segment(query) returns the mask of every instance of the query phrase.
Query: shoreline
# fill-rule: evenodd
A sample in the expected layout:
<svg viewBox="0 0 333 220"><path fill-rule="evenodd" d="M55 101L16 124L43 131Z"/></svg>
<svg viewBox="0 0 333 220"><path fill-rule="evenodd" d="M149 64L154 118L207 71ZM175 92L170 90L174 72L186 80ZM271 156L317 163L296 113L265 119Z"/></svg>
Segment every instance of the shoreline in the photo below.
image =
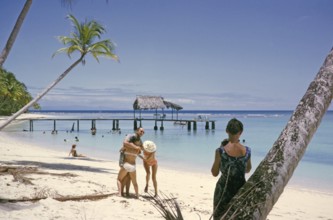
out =
<svg viewBox="0 0 333 220"><path fill-rule="evenodd" d="M316 170L325 170L332 167L324 164L319 164L310 162L306 162L305 167L301 162L298 166L295 171L294 176L290 180L287 186L294 188L298 188L315 191L331 194L333 194L333 189L330 184L331 177L323 177L326 179L317 178L313 179L314 175L313 174L309 176L308 169L310 168L312 173ZM170 158L166 159L161 157L163 155L158 155L161 167L165 168L169 170L175 170L200 174L206 175L210 175L210 171L211 165L202 166L198 164L191 165L186 162L179 161L173 159L169 161ZM92 157L101 159L106 160L118 160L118 152L119 148L117 148L118 144L112 144L112 150L108 149L103 149L95 150L88 145L80 139L79 145L79 152ZM70 150L71 143L77 143L70 140L66 145L59 145L54 148L49 146L48 139L49 137L45 138L42 143L36 142L31 142L26 136L26 140L18 138L17 140L15 137L15 131L13 134L10 130L9 132L3 132L3 134L14 140L19 143L23 144L27 144L39 147L48 150L53 150L59 152L65 152L64 156L69 153L66 152ZM246 175L246 179L250 177L260 162L260 160L252 160L254 166L250 173ZM59 138L62 140L63 137Z"/></svg>
<svg viewBox="0 0 333 220"><path fill-rule="evenodd" d="M9 165L23 167L36 167L39 171L50 174L35 174L25 175L34 185L25 184L15 180L13 175L0 175L0 186L3 190L0 194L0 199L18 199L44 196L45 198L35 202L22 202L16 203L0 202L0 219L108 219L164 219L152 203L149 195L142 191L145 184L145 172L142 165L142 161L137 161L137 173L140 198L134 200L134 190L132 185L130 190L131 198L119 197L115 195L117 191L116 180L119 168L117 160L101 159L100 157L76 158L67 157L68 151L52 149L32 144L21 142L12 137L7 137L6 133L0 132L0 151L1 155L0 166ZM181 209L184 219L209 219L212 211L213 194L216 183L218 179L207 173L186 169L177 169L161 165L158 169L157 176L159 190L166 195L176 199ZM288 184L267 218L271 220L285 220L308 219L332 220L333 212L330 206L333 202L333 193L319 190L321 189ZM89 200L71 201L61 202L55 199L59 197L97 195L110 195L105 198L94 201ZM34 114L28 116L24 115L21 117L44 117L44 115ZM152 183L150 182L150 191L153 192Z"/></svg>
<svg viewBox="0 0 333 220"><path fill-rule="evenodd" d="M293 188L298 188L313 191L317 191L322 193L333 194L333 190L328 183L324 184L321 182L312 181L310 178L306 177L298 178L292 177L287 186ZM160 164L165 168L169 170L177 170L183 172L188 172L197 174L210 175L210 167L206 167L204 168L199 166L197 167L192 167L187 164L184 164L178 161L167 161L163 160ZM91 156L88 148L85 148L81 146L79 152L90 156L104 160L118 160L118 155L112 155L107 152L97 152L99 153L93 152ZM44 144L36 143L28 143L28 145L32 145L46 150L53 150L59 152L64 152L65 156L68 150L69 151L71 143L68 143L68 149L57 149L49 147ZM319 164L312 164L312 167L319 169L324 169L323 165ZM255 171L256 165L249 174L246 174L246 178L247 180L254 171ZM22 144L26 144L24 140L15 140L15 142ZM16 139L12 134L8 133L8 137L12 139ZM6 132L2 134L7 136ZM299 168L301 168L301 164L299 164ZM296 168L295 172L299 171Z"/></svg>
<svg viewBox="0 0 333 220"><path fill-rule="evenodd" d="M0 194L0 198L12 199L27 198L42 194L48 198L36 202L0 203L0 219L110 219L164 219L152 204L149 195L142 192L145 184L145 173L141 161L137 161L137 171L140 199L127 198L114 195L117 191L116 180L119 168L118 161L114 161L95 158L83 158L79 159L67 157L68 152L62 152L46 149L17 142L0 133L1 165L30 166L37 167L39 171L55 174L69 173L74 176L38 175L40 174L27 175L34 185L27 185L13 180L12 175L0 175L2 192ZM167 195L176 198L180 206L184 219L209 219L211 213L213 193L217 179L207 174L174 170L163 168L158 169L157 178L160 191ZM290 220L306 218L311 219L332 219L333 212L330 206L333 202L333 195L315 190L287 186L267 218L271 220L285 219ZM85 200L60 202L52 198L57 197L93 195L95 194L104 194L111 195L106 198L94 201ZM130 194L135 195L131 185Z"/></svg>

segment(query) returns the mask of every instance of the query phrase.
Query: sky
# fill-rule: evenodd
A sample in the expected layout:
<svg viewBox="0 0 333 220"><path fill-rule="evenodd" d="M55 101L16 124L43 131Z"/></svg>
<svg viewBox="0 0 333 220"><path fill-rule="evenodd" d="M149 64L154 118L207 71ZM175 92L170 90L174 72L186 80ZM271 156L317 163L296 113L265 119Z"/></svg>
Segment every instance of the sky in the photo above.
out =
<svg viewBox="0 0 333 220"><path fill-rule="evenodd" d="M69 73L58 85L38 102L44 110L131 110L136 97L140 95L162 96L167 100L182 106L186 110L294 110L305 93L309 85L316 75L333 45L333 1L329 0L142 0L76 0L71 8L62 6L60 0L34 0L14 45L4 65L6 70L14 73L18 80L24 83L34 98L80 57L76 53L70 58L65 54L60 54L52 58L53 53L64 46L57 40L56 36L68 36L73 29L67 15L72 14L80 21L95 19L108 30L101 39L110 39L116 46L115 53L121 58L119 63L111 59L101 58L99 63L89 55L84 66L80 64ZM2 50L26 0L1 0L0 15L0 49Z"/></svg>

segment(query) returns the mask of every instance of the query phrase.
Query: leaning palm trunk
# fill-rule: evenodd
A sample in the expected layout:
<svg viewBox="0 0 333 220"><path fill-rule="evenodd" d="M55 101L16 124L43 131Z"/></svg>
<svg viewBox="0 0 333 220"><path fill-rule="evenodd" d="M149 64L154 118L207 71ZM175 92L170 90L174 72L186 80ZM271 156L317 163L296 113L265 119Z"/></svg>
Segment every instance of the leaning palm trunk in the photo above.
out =
<svg viewBox="0 0 333 220"><path fill-rule="evenodd" d="M14 43L22 25L27 14L29 10L32 3L32 0L26 0L26 2L18 18L14 27L0 56L0 68L2 67Z"/></svg>
<svg viewBox="0 0 333 220"><path fill-rule="evenodd" d="M20 115L25 112L32 106L36 103L45 95L56 85L68 74L71 70L81 62L82 62L84 55L83 55L75 62L64 72L52 83L40 94L22 108L17 112L10 117L1 125L0 126L0 131L10 123L14 120Z"/></svg>
<svg viewBox="0 0 333 220"><path fill-rule="evenodd" d="M312 137L316 131L323 117L331 102L333 95L333 50L331 50L324 63L314 80L310 85L304 96L295 110L285 128L282 132L265 158L260 164L248 181L231 201L229 204L229 209L221 219L245 219L249 220L254 219L259 220L264 220L267 216L282 193L286 185L292 176L308 145Z"/></svg>

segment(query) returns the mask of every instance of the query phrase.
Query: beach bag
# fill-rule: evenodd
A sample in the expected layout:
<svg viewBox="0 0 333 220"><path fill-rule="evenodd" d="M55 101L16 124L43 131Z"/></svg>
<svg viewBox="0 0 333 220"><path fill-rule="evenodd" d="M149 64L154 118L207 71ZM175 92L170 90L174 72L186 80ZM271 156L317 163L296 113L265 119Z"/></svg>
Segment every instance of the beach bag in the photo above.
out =
<svg viewBox="0 0 333 220"><path fill-rule="evenodd" d="M120 167L123 167L124 164L124 160L125 156L124 151L120 151L119 164Z"/></svg>

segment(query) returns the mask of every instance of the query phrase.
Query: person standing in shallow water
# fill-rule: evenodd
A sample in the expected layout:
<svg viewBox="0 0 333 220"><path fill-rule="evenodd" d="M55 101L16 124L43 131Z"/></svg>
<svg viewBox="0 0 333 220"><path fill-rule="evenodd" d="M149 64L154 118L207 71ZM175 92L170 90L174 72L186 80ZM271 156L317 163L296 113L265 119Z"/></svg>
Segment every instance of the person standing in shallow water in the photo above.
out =
<svg viewBox="0 0 333 220"><path fill-rule="evenodd" d="M251 148L245 146L240 143L240 137L243 131L243 125L240 121L233 117L228 123L226 128L226 132L228 135L228 139L223 140L220 147L216 149L215 154L215 159L211 169L211 174L215 177L219 175L219 171L221 171L221 175L216 185L214 195L213 210L213 214L214 220L219 220L227 209L228 204L238 191L246 182L245 177L245 173L249 173L252 167L251 162Z"/></svg>

